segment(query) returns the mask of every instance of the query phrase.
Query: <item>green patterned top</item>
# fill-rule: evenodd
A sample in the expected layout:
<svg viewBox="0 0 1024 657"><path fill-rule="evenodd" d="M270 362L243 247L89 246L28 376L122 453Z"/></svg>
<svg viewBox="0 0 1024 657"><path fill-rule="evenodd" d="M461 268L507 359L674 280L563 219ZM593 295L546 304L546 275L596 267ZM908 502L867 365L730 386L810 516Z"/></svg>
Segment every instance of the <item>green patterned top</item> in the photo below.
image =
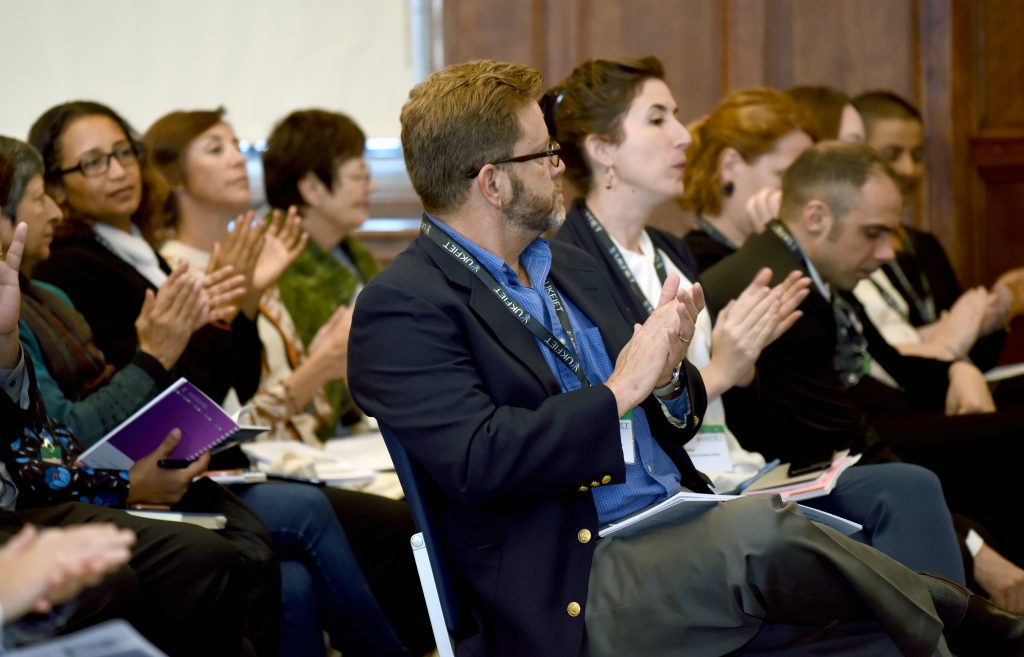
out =
<svg viewBox="0 0 1024 657"><path fill-rule="evenodd" d="M337 260L335 256L319 247L313 240L309 241L305 250L278 280L278 287L285 305L304 344L309 345L317 331L332 315L339 306L352 303L355 292L359 285L379 272L380 268L373 255L354 237L348 236L341 243L341 247L362 275L362 279ZM353 414L359 416L344 381L334 381L325 386L327 398L334 407L334 414L321 427L321 438L330 438L339 418Z"/></svg>

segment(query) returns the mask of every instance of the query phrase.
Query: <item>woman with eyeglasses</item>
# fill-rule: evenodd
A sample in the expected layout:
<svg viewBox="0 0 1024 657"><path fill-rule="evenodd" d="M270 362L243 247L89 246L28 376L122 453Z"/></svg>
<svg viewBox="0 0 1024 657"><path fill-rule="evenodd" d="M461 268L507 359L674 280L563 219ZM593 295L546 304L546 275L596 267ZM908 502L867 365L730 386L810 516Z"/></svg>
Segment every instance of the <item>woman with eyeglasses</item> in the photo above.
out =
<svg viewBox="0 0 1024 657"><path fill-rule="evenodd" d="M353 233L369 218L370 198L377 188L364 157L366 137L357 124L345 114L315 109L292 112L275 125L268 139L263 161L268 204L279 209L297 207L310 239L297 259L281 276L278 287L283 305L294 322L295 333L302 344L324 346L320 328L334 323L345 332L351 317L348 310L362 288L380 270L376 259ZM352 402L345 380L336 376L322 387L327 404L316 404L319 421L315 431L320 439L329 439L360 421L362 415ZM305 408L308 395L298 388L290 387L297 406Z"/></svg>
<svg viewBox="0 0 1024 657"><path fill-rule="evenodd" d="M44 155L49 190L71 219L72 235L56 246L46 269L52 281L59 280L73 301L100 312L102 329L115 347L134 331L134 319L123 307L141 303L153 283L154 270L166 271L167 265L142 236L161 233L157 203L167 197L157 192L165 180L149 163L128 124L112 110L96 103L74 102L50 109L34 125L29 137ZM245 505L218 486L216 500L194 500L195 504L228 504L228 534L248 559L250 572L247 609L251 638L261 654L274 654L297 635L281 636L281 621L286 621L285 631L302 632L302 647L316 654L324 650L315 594L316 587L336 586L336 602L372 599L372 592L358 576L359 566L321 490L294 483L238 487L234 490L248 499ZM198 350L199 358L189 364L187 378L231 382L233 367L260 372L260 345L253 320L245 314L248 293L238 302L242 309L231 324L205 327L222 332L207 341L198 333L188 348ZM409 655L385 624L382 631L369 612L352 619L334 609L332 616L339 625L347 623L346 646L352 654ZM281 553L281 579L288 581L288 591L303 591L287 608L292 615L279 619L278 578L265 570L272 562L261 559L262 544L240 544L242 529L273 533L264 539ZM248 233L244 245L233 245L237 264L251 282L255 265L253 253L260 242ZM244 525L234 525L254 510L258 516ZM78 160L84 166L63 166L63 158ZM282 535L295 538L288 546L279 545ZM403 542L411 533L411 520L403 528ZM84 169L90 174L86 180L72 179ZM331 578L319 565L342 574ZM124 164L114 152L129 143L133 149L120 149ZM236 385L244 400L253 394ZM373 518L359 527L374 526ZM245 339L251 329L255 342ZM222 386L218 400L223 398L226 386ZM182 357L176 368L184 371ZM94 319L83 312L91 326ZM98 344L101 332L94 329Z"/></svg>
<svg viewBox="0 0 1024 657"><path fill-rule="evenodd" d="M157 291L172 271L147 240L156 238L151 201L154 189L162 183L142 156L141 147L128 124L107 106L87 101L75 101L50 108L32 126L28 140L44 156L46 189L65 213L61 233L52 245L50 258L37 266L34 276L63 290L90 325L94 340L111 366L120 370L132 361L139 346L135 323L148 293ZM260 382L259 358L260 343L253 319L239 312L230 323L222 321L199 328L175 364L175 373L184 376L217 402L223 402L233 389L240 398L250 398Z"/></svg>
<svg viewBox="0 0 1024 657"><path fill-rule="evenodd" d="M407 586L416 577L407 538L415 531L404 503L373 495L333 488L298 487L275 485L232 487L267 523L279 554L293 563L282 570L282 649L305 655L324 654L323 628L327 629L334 646L348 655L393 654L423 655L432 646L422 598ZM172 112L158 119L144 134L142 143L166 183L167 196L153 198L161 213L155 221L174 237L162 244L161 253L170 262L184 261L199 271L209 268L217 244L229 244L233 235L252 222L250 189L244 159L222 109ZM287 219L273 218L264 236L264 248L278 251L277 268L256 274L259 335L264 343L264 381L251 401L257 423L269 423L272 437L301 439L319 446L316 424L331 413L322 390L325 383L345 375L349 312L347 307L335 312L313 340L308 358L275 284L278 276L306 246L300 219L292 205ZM304 529L295 532L289 517L303 518ZM290 497L281 497L283 488L298 488ZM296 574L295 562L305 570Z"/></svg>
<svg viewBox="0 0 1024 657"><path fill-rule="evenodd" d="M690 134L675 116L677 107L658 58L646 57L634 60L590 60L580 65L559 85L548 92L542 102L549 128L561 145L568 179L585 194L574 201L556 237L594 254L611 280L620 305L634 322L643 322L658 302L663 279L676 272L685 286L698 282L697 269L689 249L679 238L646 225L656 207L681 195ZM730 430L723 395L756 395L754 365L762 348L780 335L800 316L794 310L806 296L809 279L793 274L775 290L767 286L768 270L760 272L744 293L714 318L702 310L686 357L702 372L709 403L697 437L688 447L698 467L712 478L718 490L726 493L766 465L762 455L743 450ZM864 524L864 530L855 536L915 569L933 571L963 582L964 575L953 529L936 477L920 467L898 464L846 470L832 495L805 502ZM910 506L901 500L909 494L919 501Z"/></svg>

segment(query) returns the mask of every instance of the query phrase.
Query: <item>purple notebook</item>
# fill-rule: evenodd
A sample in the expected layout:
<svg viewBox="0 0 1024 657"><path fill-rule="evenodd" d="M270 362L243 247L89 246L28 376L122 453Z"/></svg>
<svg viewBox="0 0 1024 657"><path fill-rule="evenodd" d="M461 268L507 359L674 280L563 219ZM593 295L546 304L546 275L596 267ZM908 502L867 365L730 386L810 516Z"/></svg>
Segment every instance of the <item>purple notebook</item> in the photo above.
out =
<svg viewBox="0 0 1024 657"><path fill-rule="evenodd" d="M96 468L130 469L135 462L153 452L174 427L181 430L182 439L169 458L194 460L238 432L240 427L223 409L187 380L181 378L83 453L80 460L88 466Z"/></svg>

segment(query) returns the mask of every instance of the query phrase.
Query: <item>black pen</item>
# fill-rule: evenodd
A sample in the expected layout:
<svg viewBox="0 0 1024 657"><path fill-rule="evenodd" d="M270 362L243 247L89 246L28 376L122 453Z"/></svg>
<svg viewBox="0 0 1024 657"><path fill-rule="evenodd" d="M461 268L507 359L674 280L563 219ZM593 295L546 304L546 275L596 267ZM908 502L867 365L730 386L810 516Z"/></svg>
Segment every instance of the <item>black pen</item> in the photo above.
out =
<svg viewBox="0 0 1024 657"><path fill-rule="evenodd" d="M170 469L184 469L191 465L194 462L186 459L160 459L157 464L159 468Z"/></svg>

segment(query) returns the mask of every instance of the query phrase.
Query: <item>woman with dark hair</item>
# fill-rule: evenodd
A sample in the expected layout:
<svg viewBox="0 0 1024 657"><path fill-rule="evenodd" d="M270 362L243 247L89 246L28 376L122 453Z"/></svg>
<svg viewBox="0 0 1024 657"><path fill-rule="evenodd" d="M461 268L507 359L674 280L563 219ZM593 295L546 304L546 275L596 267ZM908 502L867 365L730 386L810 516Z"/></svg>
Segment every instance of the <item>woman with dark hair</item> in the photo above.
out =
<svg viewBox="0 0 1024 657"><path fill-rule="evenodd" d="M664 279L676 272L685 286L698 282L697 269L687 246L673 235L645 226L655 208L681 194L689 133L675 116L676 105L658 59L648 57L631 61L591 60L581 65L545 97L548 122L565 155L566 175L586 193L584 198L575 200L556 238L586 249L603 264L621 306L634 321L642 323L658 302ZM762 455L742 450L729 428L722 396L735 388L734 394L751 394L743 389L754 381L754 364L762 349L780 335L800 316L793 311L807 295L808 278L792 275L776 289L767 288L767 271L762 271L739 298L727 305L713 322L706 310L699 314L687 357L701 372L709 399L699 434L687 451L721 489L730 489L765 465ZM844 472L833 494L805 502L864 524L864 531L856 536L911 567L936 572L963 582L964 576L953 529L936 477L922 468L901 463L857 468ZM702 460L701 451L719 454L715 459Z"/></svg>
<svg viewBox="0 0 1024 657"><path fill-rule="evenodd" d="M185 264L172 272L156 294L150 292L135 323L139 348L127 365L115 371L95 345L88 324L61 289L31 278L36 267L49 257L51 240L60 225L61 211L45 191L43 180L44 163L32 146L11 138L0 136L0 151L16 162L15 186L10 202L1 206L10 218L16 216L21 202L43 220L31 222L21 280L22 284L21 337L27 354L36 365L37 384L50 416L69 427L84 444L90 445L118 425L172 382L172 370L194 331L214 319L199 279L188 276ZM237 286L241 277L225 281L230 286ZM25 185L36 185L30 191Z"/></svg>
<svg viewBox="0 0 1024 657"><path fill-rule="evenodd" d="M148 162L130 126L110 108L90 101L75 101L48 109L32 126L28 141L44 156L46 189L64 211L65 235L53 241L50 258L36 267L35 276L63 290L88 322L95 342L110 365L119 370L131 362L139 346L135 323L149 290L158 290L172 270L146 240L160 233L153 221L152 197L161 183ZM233 388L242 399L250 397L258 385L260 344L253 319L240 312L230 324L219 322L200 327L175 365L175 372L188 379L216 401L222 402Z"/></svg>
<svg viewBox="0 0 1024 657"><path fill-rule="evenodd" d="M364 157L366 137L361 128L347 115L318 109L292 112L275 125L268 139L263 161L268 203L275 208L299 207L310 241L296 261L281 277L278 287L282 301L293 319L297 337L308 344L315 342L317 332L345 306L351 306L360 290L380 270L376 258L353 234L369 217L370 197L377 188ZM345 380L337 379L324 385L324 393L330 412L320 424L318 435L325 439L335 436L339 428L354 425L363 416L352 401Z"/></svg>
<svg viewBox="0 0 1024 657"><path fill-rule="evenodd" d="M815 141L836 140L858 143L865 143L865 129L864 122L849 96L835 88L818 85L802 85L790 89L785 92L800 108L810 123L810 135Z"/></svg>
<svg viewBox="0 0 1024 657"><path fill-rule="evenodd" d="M407 585L416 576L407 538L415 531L405 504L378 496L333 488L299 487L291 496L281 496L283 485L238 487L236 492L266 521L281 557L301 563L309 572L299 576L285 569L282 581L285 614L282 645L303 654L323 653L322 626L327 628L333 644L347 655L392 654L422 655L430 648L430 639L422 599ZM200 271L209 266L218 244L229 241L229 223L248 224L252 214L241 214L252 205L245 163L232 130L219 111L176 111L159 118L141 139L171 195L158 203L167 218L160 222L175 238L164 243L160 253L171 261L184 260ZM264 252L272 251L276 257L261 259L252 276L254 293L239 305L258 309L259 334L267 346L263 372L276 378L263 383L251 402L259 421L269 421L279 437L292 437L287 428L314 425L305 438L316 443L315 417L300 418L328 381L345 373L349 313L347 309L328 322L313 341L308 359L275 285L279 275L307 244L294 205L283 223L278 212L264 235ZM305 518L303 531L297 532L291 527L291 517ZM294 353L295 368L282 373L289 352Z"/></svg>

